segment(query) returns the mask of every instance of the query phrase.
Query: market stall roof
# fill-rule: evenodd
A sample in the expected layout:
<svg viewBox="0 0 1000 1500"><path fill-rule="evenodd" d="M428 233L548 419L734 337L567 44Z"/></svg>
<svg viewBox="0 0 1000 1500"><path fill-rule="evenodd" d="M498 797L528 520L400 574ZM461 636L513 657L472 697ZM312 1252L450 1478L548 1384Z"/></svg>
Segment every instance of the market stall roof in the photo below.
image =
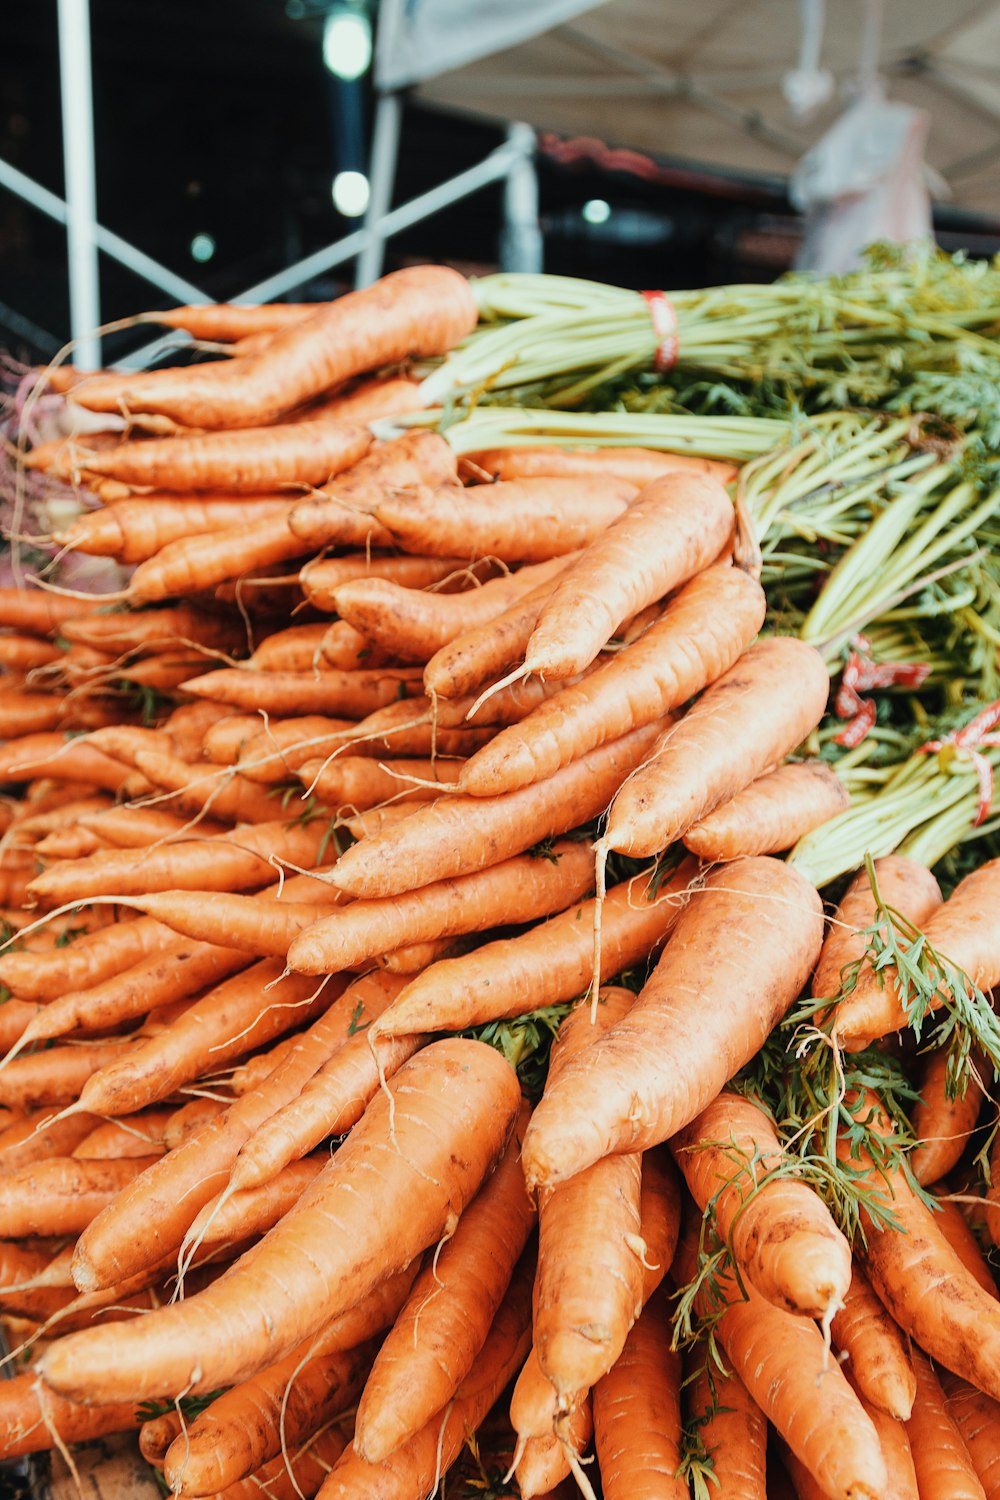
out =
<svg viewBox="0 0 1000 1500"><path fill-rule="evenodd" d="M447 109L505 120L517 119L564 136L591 137L680 162L701 164L751 177L785 177L843 110L857 77L867 26L872 26L872 0L833 0L825 7L817 0L592 0L408 0L393 26L383 26L378 75L383 88L417 84L420 97ZM883 0L876 57L892 99L926 110L931 118L927 155L935 197L981 214L1000 218L1000 0ZM807 116L797 115L786 96L787 80L798 68L809 13L823 24L819 68L832 74L830 97Z"/></svg>

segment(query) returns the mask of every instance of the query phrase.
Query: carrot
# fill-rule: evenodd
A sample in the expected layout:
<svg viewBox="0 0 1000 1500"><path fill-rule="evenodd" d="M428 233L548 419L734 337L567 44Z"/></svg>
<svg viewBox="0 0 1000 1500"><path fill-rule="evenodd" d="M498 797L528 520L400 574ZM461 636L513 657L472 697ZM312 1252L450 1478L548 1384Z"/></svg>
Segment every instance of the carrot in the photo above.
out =
<svg viewBox="0 0 1000 1500"><path fill-rule="evenodd" d="M748 645L763 621L765 602L760 585L739 569L718 566L709 568L686 584L671 602L663 616L640 637L575 686L567 687L535 710L515 728L505 730L473 757L463 774L462 789L473 795L495 795L548 777L587 750L664 716L729 670Z"/></svg>
<svg viewBox="0 0 1000 1500"><path fill-rule="evenodd" d="M743 1299L731 1272L719 1276L724 1309L713 1327L731 1368L743 1382L749 1394L828 1496L841 1500L883 1500L888 1477L876 1430L837 1364L831 1360L821 1332L814 1322L780 1310L745 1284ZM689 1236L683 1247L678 1274L688 1280L694 1269L695 1239ZM703 1309L704 1293L697 1300Z"/></svg>
<svg viewBox="0 0 1000 1500"><path fill-rule="evenodd" d="M987 1500L997 1500L1000 1495L1000 1406L991 1398L982 1394L947 1371L940 1370L938 1377L946 1399L948 1413L954 1422L968 1453Z"/></svg>
<svg viewBox="0 0 1000 1500"><path fill-rule="evenodd" d="M633 1326L615 1366L596 1384L593 1396L594 1435L605 1500L687 1500L689 1492L686 1478L678 1477L682 1423L680 1406L681 1356L670 1347L671 1332L669 1306L662 1290L648 1303Z"/></svg>
<svg viewBox="0 0 1000 1500"><path fill-rule="evenodd" d="M173 1389L207 1390L245 1377L268 1359L274 1361L369 1292L385 1276L403 1267L454 1223L502 1151L518 1110L519 1089L514 1071L499 1054L482 1043L454 1039L436 1042L408 1062L397 1077L393 1109L381 1095L297 1205L248 1257L206 1291L136 1322L61 1340L48 1347L39 1365L44 1379L63 1395L84 1390L90 1400L108 1399L120 1388L139 1398ZM356 1185L374 1172L383 1180L379 1195L359 1198Z"/></svg>
<svg viewBox="0 0 1000 1500"><path fill-rule="evenodd" d="M81 826L96 834L103 846L119 849L148 849L153 845L176 843L197 835L203 838L215 838L229 831L223 823L200 818L195 826L187 816L164 811L160 806L133 806L109 808L101 814L87 815L81 819Z"/></svg>
<svg viewBox="0 0 1000 1500"><path fill-rule="evenodd" d="M324 665L320 650L321 643L328 627L324 623L293 626L265 637L245 663L246 670L306 672L320 670Z"/></svg>
<svg viewBox="0 0 1000 1500"><path fill-rule="evenodd" d="M553 561L530 566L459 593L447 594L405 588L385 578L361 578L345 583L333 591L332 598L336 612L377 645L403 659L423 663L453 639L501 615L515 601L556 575L562 567L561 557Z"/></svg>
<svg viewBox="0 0 1000 1500"><path fill-rule="evenodd" d="M548 1435L542 1438L531 1438L525 1444L515 1469L515 1475L522 1500L540 1497L554 1489L571 1472L572 1466L569 1455L573 1454L573 1462L578 1463L578 1456L587 1448L593 1433L593 1421L591 1401L589 1395L561 1422L559 1435Z"/></svg>
<svg viewBox="0 0 1000 1500"><path fill-rule="evenodd" d="M524 1156L528 1186L555 1184L613 1150L632 1150L666 1140L690 1122L755 1053L800 991L818 952L822 933L821 905L815 890L787 866L770 858L737 861L712 874L679 915L671 940L631 1013L569 1066L545 1094L529 1127ZM602 1080L595 1095L591 1079Z"/></svg>
<svg viewBox="0 0 1000 1500"><path fill-rule="evenodd" d="M425 558L420 556L390 555L369 551L352 553L333 558L323 558L304 564L299 575L305 597L314 608L327 612L336 612L335 591L350 581L365 578L381 578L408 589L424 589L469 576L473 578L491 575L488 566L484 561L471 566L462 557Z"/></svg>
<svg viewBox="0 0 1000 1500"><path fill-rule="evenodd" d="M223 1202L218 1199L212 1200L202 1208L189 1230L189 1243L215 1245L221 1243L235 1243L264 1233L297 1204L305 1190L324 1166L327 1158L322 1153L288 1164L264 1185L234 1193Z"/></svg>
<svg viewBox="0 0 1000 1500"><path fill-rule="evenodd" d="M370 758L344 756L326 763L321 760L308 761L299 768L299 776L305 785L309 785L324 804L335 810L347 809L366 810L382 802L427 801L452 787L458 780L465 762L461 759L392 759L377 762Z"/></svg>
<svg viewBox="0 0 1000 1500"><path fill-rule="evenodd" d="M228 716L229 711L225 707L205 702L185 702L176 707L163 722L161 727L171 740L175 753L183 759L193 761L203 758L203 745L206 737L220 720Z"/></svg>
<svg viewBox="0 0 1000 1500"><path fill-rule="evenodd" d="M476 327L477 307L464 278L447 267L421 266L391 273L370 288L340 298L289 329L276 333L265 351L247 359L151 372L97 376L74 388L74 399L90 410L156 411L195 427L242 427L262 424L361 373L399 362L410 356L425 357L446 352Z"/></svg>
<svg viewBox="0 0 1000 1500"><path fill-rule="evenodd" d="M790 1165L783 1160L779 1138L770 1120L753 1101L726 1090L671 1140L671 1147L692 1195L703 1214L710 1213L720 1240L729 1246L735 1263L764 1297L791 1312L819 1318L841 1303L851 1282L851 1250L823 1203L808 1185L780 1173Z"/></svg>
<svg viewBox="0 0 1000 1500"><path fill-rule="evenodd" d="M83 1114L64 1116L58 1110L50 1109L39 1113L29 1113L7 1125L0 1133L0 1171L6 1173L32 1162L44 1160L52 1156L68 1155L100 1122L96 1117Z"/></svg>
<svg viewBox="0 0 1000 1500"><path fill-rule="evenodd" d="M963 1154L978 1120L985 1092L981 1077L987 1065L980 1053L973 1060L976 1077L964 1079L964 1092L956 1095L949 1090L949 1069L947 1048L940 1048L925 1061L919 1087L920 1096L913 1107L913 1128L916 1145L909 1155L909 1166L916 1180L924 1186L931 1186L953 1169Z"/></svg>
<svg viewBox="0 0 1000 1500"><path fill-rule="evenodd" d="M162 1473L166 1453L174 1440L182 1431L183 1421L180 1410L176 1409L162 1415L143 1422L138 1434L139 1451L145 1462Z"/></svg>
<svg viewBox="0 0 1000 1500"><path fill-rule="evenodd" d="M689 1426L695 1425L715 1478L718 1495L729 1500L767 1500L766 1477L767 1424L763 1414L737 1375L713 1369L710 1383L707 1364L701 1364L697 1374L690 1382L688 1401ZM595 1425L600 1435L600 1428L595 1394Z"/></svg>
<svg viewBox="0 0 1000 1500"><path fill-rule="evenodd" d="M342 393L321 397L311 409L339 420L369 422L379 417L400 415L407 412L424 409L425 403L421 395L419 382L404 376L392 378L373 378L361 381Z"/></svg>
<svg viewBox="0 0 1000 1500"><path fill-rule="evenodd" d="M776 853L790 848L803 836L850 806L850 797L837 775L822 762L807 762L784 764L754 781L685 832L684 845L704 860L719 861L750 855Z"/></svg>
<svg viewBox="0 0 1000 1500"><path fill-rule="evenodd" d="M128 774L127 767L93 749L84 740L68 737L59 730L25 736L0 748L0 784L11 782L27 782L39 777L54 775L112 792L118 792Z"/></svg>
<svg viewBox="0 0 1000 1500"><path fill-rule="evenodd" d="M567 1001L584 991L593 974L593 901L578 903L521 935L488 943L459 958L440 960L414 979L391 1008L373 1025L371 1036L400 1035L415 1032L464 1029L498 1019L519 1016L538 1008ZM678 920L694 870L686 863L653 894L645 874L623 881L609 892L604 905L600 977L602 981L643 961L661 944Z"/></svg>
<svg viewBox="0 0 1000 1500"><path fill-rule="evenodd" d="M81 1232L108 1203L156 1157L80 1160L70 1157L55 1157L0 1174L0 1218L6 1235L16 1238L32 1235L71 1235Z"/></svg>
<svg viewBox="0 0 1000 1500"><path fill-rule="evenodd" d="M78 695L71 699L42 692L18 691L14 687L6 686L0 705L0 736L6 739L16 739L53 730L59 726L65 729L95 728L114 721L120 711L113 702Z"/></svg>
<svg viewBox="0 0 1000 1500"><path fill-rule="evenodd" d="M246 954L285 957L292 941L326 916L332 903L319 899L314 902L298 900L289 891L285 890L281 899L268 890L253 897L238 894L178 891L128 898L128 902L147 912L175 932L209 943L224 942ZM323 887L318 881L310 881L313 890L322 899Z"/></svg>
<svg viewBox="0 0 1000 1500"><path fill-rule="evenodd" d="M914 1376L904 1336L875 1293L862 1271L855 1266L842 1306L834 1315L830 1324L833 1344L850 1362L845 1367L853 1377L861 1394L872 1404L900 1421L906 1421L910 1416L916 1389Z"/></svg>
<svg viewBox="0 0 1000 1500"><path fill-rule="evenodd" d="M128 1044L117 1039L52 1048L17 1058L6 1065L0 1076L0 1104L23 1110L41 1109L50 1106L66 1106L77 1100L83 1087L94 1073L117 1060Z"/></svg>
<svg viewBox="0 0 1000 1500"><path fill-rule="evenodd" d="M137 1427L142 1420L132 1400L103 1406L83 1405L68 1401L45 1389L33 1369L0 1382L0 1450L6 1460L45 1451L56 1446L55 1433L62 1445L91 1441L111 1433L124 1431Z"/></svg>
<svg viewBox="0 0 1000 1500"><path fill-rule="evenodd" d="M886 1494L893 1500L919 1500L919 1491L911 1447L905 1423L885 1413L865 1398L850 1370L847 1370L847 1379L876 1430L889 1475L889 1486Z"/></svg>
<svg viewBox="0 0 1000 1500"><path fill-rule="evenodd" d="M80 1238L73 1272L79 1286L86 1289L112 1285L179 1246L200 1208L227 1185L230 1167L244 1141L270 1114L298 1095L307 1080L345 1038L357 1004L343 977L331 980L326 989L328 1008L310 1029L296 1039L262 1084L190 1132L183 1142L141 1178ZM375 980L367 979L356 984L373 984Z"/></svg>
<svg viewBox="0 0 1000 1500"><path fill-rule="evenodd" d="M874 895L866 872L863 868L851 881L829 928L812 980L812 994L818 998L833 997L839 993L846 968L864 957L868 941L863 931L875 921ZM925 866L900 855L889 855L875 861L874 866L883 900L919 927L941 903L941 893L937 881Z"/></svg>
<svg viewBox="0 0 1000 1500"><path fill-rule="evenodd" d="M958 883L947 902L931 912L923 927L926 943L967 975L973 984L988 992L1000 979L1000 949L996 941L1000 911L1000 858L985 863ZM834 1030L847 1050L855 1050L906 1025L908 1020L892 971L861 971L855 989L838 1005ZM944 998L940 985L930 1001L931 1012L943 1003Z"/></svg>
<svg viewBox="0 0 1000 1500"><path fill-rule="evenodd" d="M88 601L59 597L38 588L0 587L0 626L47 638L58 633L58 628L63 621L102 607L102 601L99 595Z"/></svg>
<svg viewBox="0 0 1000 1500"><path fill-rule="evenodd" d="M270 1500L312 1500L328 1477L334 1465L349 1445L349 1421L339 1419L314 1431L295 1449L272 1458L246 1479L228 1486L220 1492L216 1500L259 1500L262 1493Z"/></svg>
<svg viewBox="0 0 1000 1500"><path fill-rule="evenodd" d="M317 975L346 968L410 943L428 941L458 933L485 930L498 924L527 922L561 909L593 887L592 857L584 844L565 841L556 844L543 860L527 854L454 880L440 881L395 898L353 903L322 919L295 940L288 951L289 967Z"/></svg>
<svg viewBox="0 0 1000 1500"><path fill-rule="evenodd" d="M437 731L461 728L474 715L477 726L515 724L560 689L558 684L547 684L538 679L520 680L500 688L479 706L474 699L435 700L421 695L399 700L373 712L352 728L343 738L362 743L380 735L393 743L399 733L426 723Z"/></svg>
<svg viewBox="0 0 1000 1500"><path fill-rule="evenodd" d="M934 1190L935 1207L934 1224L966 1270L980 1286L994 1299L1000 1299L1000 1295L992 1271L983 1254L976 1236L963 1211L964 1206L968 1212L968 1205L962 1205L951 1198L946 1185L941 1183ZM987 1224L990 1218L989 1201L985 1200Z"/></svg>
<svg viewBox="0 0 1000 1500"><path fill-rule="evenodd" d="M64 622L60 630L68 640L100 650L129 651L162 651L166 648L193 642L206 647L229 648L240 643L241 632L233 621L187 605L99 616L86 616L82 619Z"/></svg>
<svg viewBox="0 0 1000 1500"><path fill-rule="evenodd" d="M175 1111L167 1109L142 1112L127 1118L124 1122L107 1121L95 1127L69 1155L79 1159L98 1159L151 1156L166 1148L165 1132L168 1124Z"/></svg>
<svg viewBox="0 0 1000 1500"><path fill-rule="evenodd" d="M261 519L184 537L168 543L153 556L136 567L129 582L128 597L134 603L147 603L206 591L215 585L302 556L303 546L287 529L287 505L284 511L273 513Z"/></svg>
<svg viewBox="0 0 1000 1500"><path fill-rule="evenodd" d="M45 862L55 859L68 858L81 858L104 846L102 841L94 834L82 828L60 830L48 835L34 846L34 852Z"/></svg>
<svg viewBox="0 0 1000 1500"><path fill-rule="evenodd" d="M26 812L16 820L18 842L75 826L83 816L106 810L114 804L106 794L96 793L90 796L76 797L58 806L39 813Z"/></svg>
<svg viewBox="0 0 1000 1500"><path fill-rule="evenodd" d="M517 481L462 491L451 487L424 488L382 500L374 508L374 513L404 551L440 556L497 557L508 563L554 560L589 543L623 513L638 491L626 481L598 477L590 479L548 479Z"/></svg>
<svg viewBox="0 0 1000 1500"><path fill-rule="evenodd" d="M169 754L173 754L173 744L168 735L161 731L134 725L115 724L95 731L89 738L96 748L130 766L135 766L135 755L142 750L158 750Z"/></svg>
<svg viewBox="0 0 1000 1500"><path fill-rule="evenodd" d="M172 1492L183 1496L214 1495L246 1477L283 1450L293 1449L309 1433L349 1408L362 1387L374 1352L370 1343L353 1350L308 1359L308 1345L217 1398L173 1443L165 1456L164 1476Z"/></svg>
<svg viewBox="0 0 1000 1500"><path fill-rule="evenodd" d="M605 846L640 858L661 850L796 747L816 725L824 712L830 684L821 654L795 638L775 637L757 643L727 672L710 686L680 721L664 731L641 769L625 784L612 805L605 837ZM777 715L772 706L780 701L784 710Z"/></svg>
<svg viewBox="0 0 1000 1500"><path fill-rule="evenodd" d="M290 530L311 548L318 549L340 540L343 507L369 511L392 490L457 483L457 459L445 439L436 433L423 431L409 433L379 446L358 461L348 473L339 475L313 495L298 502L289 518Z"/></svg>
<svg viewBox="0 0 1000 1500"><path fill-rule="evenodd" d="M181 539L236 525L247 520L247 501L252 498L254 519L287 513L288 495L232 498L160 496L149 494L140 500L128 501L93 512L84 512L54 533L54 539L60 546L90 555L110 557L127 566L145 562L166 546Z"/></svg>
<svg viewBox="0 0 1000 1500"><path fill-rule="evenodd" d="M686 473L712 476L723 484L735 478L737 470L732 464L680 454L670 454L639 448L570 449L540 445L486 450L463 455L466 460L494 480L517 480L542 477L583 478L595 475L608 475L625 479L638 486L645 487L667 474Z"/></svg>
<svg viewBox="0 0 1000 1500"><path fill-rule="evenodd" d="M435 1261L420 1274L395 1324L378 1353L358 1408L354 1444L357 1454L371 1464L386 1459L444 1409L475 1364L533 1226L535 1216L520 1172L519 1149L530 1109L523 1103L519 1121L496 1170L464 1213L455 1232Z"/></svg>
<svg viewBox="0 0 1000 1500"><path fill-rule="evenodd" d="M985 1491L977 1476L970 1456L931 1365L919 1351L913 1350L913 1360L917 1381L917 1390L913 1414L906 1425L919 1491L922 1496L947 1495L948 1500L985 1500Z"/></svg>
<svg viewBox="0 0 1000 1500"><path fill-rule="evenodd" d="M204 755L216 764L240 766L241 771L259 780L280 779L291 776L304 759L311 759L337 745L344 733L353 729L354 721L343 718L309 715L280 720L265 719L258 713L235 713L227 706L226 716L218 721L205 736ZM297 757L292 753L299 745L304 747Z"/></svg>
<svg viewBox="0 0 1000 1500"><path fill-rule="evenodd" d="M320 310L323 304L270 303L264 305L213 303L201 305L187 305L140 314L139 321L184 331L198 341L229 342L260 334L272 334L292 325L297 325Z"/></svg>
<svg viewBox="0 0 1000 1500"><path fill-rule="evenodd" d="M7 671L26 671L59 659L62 653L59 647L47 641L25 634L5 634L0 637L0 665Z"/></svg>
<svg viewBox="0 0 1000 1500"><path fill-rule="evenodd" d="M421 676L418 667L392 667L344 672L331 669L320 673L250 672L232 668L213 671L185 682L185 691L197 697L203 697L244 710L263 710L276 715L302 713L342 715L356 720L403 697L422 692Z"/></svg>
<svg viewBox="0 0 1000 1500"><path fill-rule="evenodd" d="M371 898L398 894L435 880L468 873L523 851L541 840L557 835L601 813L621 781L636 767L657 733L656 726L649 726L589 752L546 781L522 790L492 798L443 797L426 809L417 809L395 830L363 842L347 852L338 863L335 884L353 896Z"/></svg>

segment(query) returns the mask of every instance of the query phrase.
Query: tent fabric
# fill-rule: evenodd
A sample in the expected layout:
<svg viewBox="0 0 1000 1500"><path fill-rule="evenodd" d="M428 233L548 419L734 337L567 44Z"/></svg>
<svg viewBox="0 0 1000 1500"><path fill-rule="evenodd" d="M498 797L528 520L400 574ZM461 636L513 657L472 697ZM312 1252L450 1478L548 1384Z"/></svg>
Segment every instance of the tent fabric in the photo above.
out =
<svg viewBox="0 0 1000 1500"><path fill-rule="evenodd" d="M846 109L856 91L866 10L864 0L829 0L819 61L836 81L831 98L805 120L795 114L782 85L798 66L802 30L799 0L606 0L596 5L540 0L404 0L414 63L420 61L418 96L448 110L499 120L519 120L560 135L593 137L676 162L704 165L749 177L785 179ZM1000 219L1000 0L884 0L878 65L891 100L928 114L927 153L934 193L963 208ZM461 13L464 34L442 44L438 72L431 76L419 31L434 24L438 38L448 31L447 14ZM463 56L474 59L455 68L450 59Z"/></svg>

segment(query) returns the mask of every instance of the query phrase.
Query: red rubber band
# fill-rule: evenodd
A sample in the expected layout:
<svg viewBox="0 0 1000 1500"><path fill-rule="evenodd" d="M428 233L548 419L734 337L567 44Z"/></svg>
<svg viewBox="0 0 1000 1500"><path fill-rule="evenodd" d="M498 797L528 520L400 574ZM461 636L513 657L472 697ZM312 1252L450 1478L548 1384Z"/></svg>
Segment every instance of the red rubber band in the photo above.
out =
<svg viewBox="0 0 1000 1500"><path fill-rule="evenodd" d="M647 303L654 333L658 342L654 358L654 367L658 373L665 373L677 364L679 353L679 342L676 311L670 299L661 290L646 290L641 293Z"/></svg>

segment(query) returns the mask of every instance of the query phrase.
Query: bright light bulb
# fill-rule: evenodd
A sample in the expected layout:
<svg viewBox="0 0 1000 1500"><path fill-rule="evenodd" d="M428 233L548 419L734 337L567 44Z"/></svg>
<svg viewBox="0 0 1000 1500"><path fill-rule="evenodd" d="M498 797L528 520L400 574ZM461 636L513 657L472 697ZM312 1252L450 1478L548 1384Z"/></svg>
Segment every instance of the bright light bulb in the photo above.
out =
<svg viewBox="0 0 1000 1500"><path fill-rule="evenodd" d="M582 209L582 217L588 224L599 225L607 222L612 214L611 206L606 200L594 199L586 201Z"/></svg>
<svg viewBox="0 0 1000 1500"><path fill-rule="evenodd" d="M206 263L214 256L216 249L216 242L213 236L207 233L197 233L192 240L189 247L192 258L199 263Z"/></svg>
<svg viewBox="0 0 1000 1500"><path fill-rule="evenodd" d="M325 65L335 76L345 80L356 80L364 74L370 65L372 54L372 40L370 20L365 15L351 11L333 11L328 14L324 25L323 44L323 57Z"/></svg>
<svg viewBox="0 0 1000 1500"><path fill-rule="evenodd" d="M351 170L337 172L332 185L332 197L335 208L343 216L353 218L362 216L366 212L370 197L370 187L368 179L363 173Z"/></svg>

